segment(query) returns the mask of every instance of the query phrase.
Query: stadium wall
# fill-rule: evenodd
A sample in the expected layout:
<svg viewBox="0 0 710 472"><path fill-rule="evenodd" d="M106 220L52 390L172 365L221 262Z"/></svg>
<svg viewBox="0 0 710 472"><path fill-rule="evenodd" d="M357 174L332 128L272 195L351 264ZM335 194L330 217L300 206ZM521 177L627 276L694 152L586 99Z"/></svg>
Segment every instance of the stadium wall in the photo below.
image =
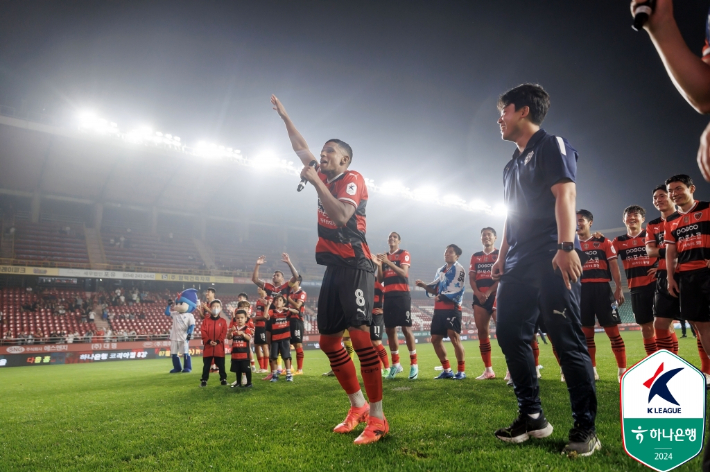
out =
<svg viewBox="0 0 710 472"><path fill-rule="evenodd" d="M24 345L0 346L0 368L5 367L39 366L136 360L170 358L170 340L160 340L158 341L143 341L108 343L47 344L41 345ZM303 347L307 350L319 349L319 335L305 335L303 339ZM416 344L425 344L431 342L431 334L426 331L414 331ZM190 356L202 356L202 343L199 339L190 341ZM462 330L461 340L478 340L477 330ZM620 331L637 331L641 329L638 325L630 323L619 324ZM398 338L399 344L405 344L404 337L400 334ZM227 346L227 358L231 350ZM386 342L386 335L382 342ZM494 328L491 334L495 333Z"/></svg>

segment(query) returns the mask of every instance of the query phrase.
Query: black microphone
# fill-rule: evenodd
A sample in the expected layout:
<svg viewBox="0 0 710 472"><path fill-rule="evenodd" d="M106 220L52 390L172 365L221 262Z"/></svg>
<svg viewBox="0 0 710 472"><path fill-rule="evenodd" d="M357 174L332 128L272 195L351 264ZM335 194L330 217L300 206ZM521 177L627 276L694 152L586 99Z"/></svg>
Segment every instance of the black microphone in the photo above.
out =
<svg viewBox="0 0 710 472"><path fill-rule="evenodd" d="M634 11L634 15L632 28L636 31L640 31L648 20L653 11L655 0L648 0L646 3L637 5Z"/></svg>
<svg viewBox="0 0 710 472"><path fill-rule="evenodd" d="M300 192L303 190L307 183L307 180L304 178L302 178L300 183L298 184L297 191ZM308 165L315 168L318 164L317 160L312 160Z"/></svg>

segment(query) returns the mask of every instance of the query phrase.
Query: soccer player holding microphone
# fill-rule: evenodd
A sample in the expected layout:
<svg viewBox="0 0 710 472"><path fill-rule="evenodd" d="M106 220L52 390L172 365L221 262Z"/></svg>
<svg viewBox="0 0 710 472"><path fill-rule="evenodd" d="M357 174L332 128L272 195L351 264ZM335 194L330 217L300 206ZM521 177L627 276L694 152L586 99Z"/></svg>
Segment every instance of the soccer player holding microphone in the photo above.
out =
<svg viewBox="0 0 710 472"><path fill-rule="evenodd" d="M320 333L320 346L329 358L332 370L348 396L351 407L344 421L333 428L336 433L349 433L362 422L368 423L364 430L355 440L355 445L375 442L388 433L389 427L382 410L382 381L379 357L370 339L375 280L375 266L365 237L366 227L366 207L368 194L364 179L360 174L349 169L353 155L351 147L340 139L330 139L323 146L318 163L278 99L272 95L271 100L273 107L284 122L293 148L304 165L300 176L315 188L318 198L318 242L316 246L316 262L326 267L318 302L318 329ZM343 333L347 328L360 361L362 378L370 404L365 399L359 384L354 364L341 344Z"/></svg>

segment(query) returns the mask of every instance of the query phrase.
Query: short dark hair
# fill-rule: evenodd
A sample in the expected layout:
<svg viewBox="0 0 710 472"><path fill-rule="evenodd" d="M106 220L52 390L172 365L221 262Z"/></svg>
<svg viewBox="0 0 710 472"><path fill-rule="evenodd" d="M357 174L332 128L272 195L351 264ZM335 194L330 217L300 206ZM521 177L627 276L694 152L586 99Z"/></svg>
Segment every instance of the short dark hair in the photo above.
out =
<svg viewBox="0 0 710 472"><path fill-rule="evenodd" d="M235 313L235 318L236 316L237 315L242 314L246 317L248 317L248 315L246 311L241 309L238 309Z"/></svg>
<svg viewBox="0 0 710 472"><path fill-rule="evenodd" d="M593 215L590 211L583 209L581 209L576 211L576 214L581 216L591 222L593 221Z"/></svg>
<svg viewBox="0 0 710 472"><path fill-rule="evenodd" d="M285 298L282 294L278 294L273 297L273 302L280 298L284 303L286 302Z"/></svg>
<svg viewBox="0 0 710 472"><path fill-rule="evenodd" d="M237 298L242 297L243 297L248 300L248 295L246 293L242 292L238 294Z"/></svg>
<svg viewBox="0 0 710 472"><path fill-rule="evenodd" d="M400 234L394 231L393 231L389 234L391 235L393 234L397 236L397 239L401 241L401 237Z"/></svg>
<svg viewBox="0 0 710 472"><path fill-rule="evenodd" d="M667 188L665 184L658 184L653 190L652 195L655 195L655 192L659 190L661 190L665 192L666 193L668 193Z"/></svg>
<svg viewBox="0 0 710 472"><path fill-rule="evenodd" d="M220 303L218 304L222 305L222 302L218 299L214 299L211 303L210 301L210 306L215 305L213 304Z"/></svg>
<svg viewBox="0 0 710 472"><path fill-rule="evenodd" d="M630 205L624 209L623 216L626 216L627 213L636 213L640 214L642 218L645 218L646 214L645 210L643 207L636 205Z"/></svg>
<svg viewBox="0 0 710 472"><path fill-rule="evenodd" d="M482 227L480 234L483 234L484 231L491 231L497 238L497 234L494 228L490 227L484 227L483 229Z"/></svg>
<svg viewBox="0 0 710 472"><path fill-rule="evenodd" d="M215 295L216 293L216 289L213 287L209 287L205 290L208 291L210 291L214 293Z"/></svg>
<svg viewBox="0 0 710 472"><path fill-rule="evenodd" d="M245 301L239 301L237 304L237 308L249 307L250 305L248 301L244 300Z"/></svg>
<svg viewBox="0 0 710 472"><path fill-rule="evenodd" d="M666 180L665 183L666 186L674 182L679 182L684 184L688 187L690 187L694 185L691 177L687 175L683 174L679 174L671 177Z"/></svg>
<svg viewBox="0 0 710 472"><path fill-rule="evenodd" d="M513 102L516 111L525 106L529 107L530 112L529 116L532 123L539 125L542 123L550 107L550 98L548 93L538 84L525 83L513 88L504 93L499 97L497 106L500 111Z"/></svg>
<svg viewBox="0 0 710 472"><path fill-rule="evenodd" d="M330 139L326 141L326 143L330 142L335 143L340 147L343 152L349 156L351 162L353 157L353 152L351 146L345 142L339 139L335 139Z"/></svg>
<svg viewBox="0 0 710 472"><path fill-rule="evenodd" d="M461 257L462 252L461 248L454 244L451 244L447 246L447 250L448 248L452 248L457 256Z"/></svg>
<svg viewBox="0 0 710 472"><path fill-rule="evenodd" d="M279 270L275 270L274 273L274 274L278 273L282 275L283 276L284 276L283 272Z"/></svg>

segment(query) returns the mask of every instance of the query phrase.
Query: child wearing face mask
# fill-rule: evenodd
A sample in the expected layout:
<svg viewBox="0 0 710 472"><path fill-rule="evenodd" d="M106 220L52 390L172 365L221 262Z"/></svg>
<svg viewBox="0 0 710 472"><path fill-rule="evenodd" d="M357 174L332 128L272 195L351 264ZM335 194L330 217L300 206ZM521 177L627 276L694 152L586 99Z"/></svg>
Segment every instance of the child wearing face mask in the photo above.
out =
<svg viewBox="0 0 710 472"><path fill-rule="evenodd" d="M227 376L225 368L225 350L224 343L227 333L227 324L225 319L220 316L222 309L222 305L220 300L216 299L210 302L210 315L204 319L201 328L202 341L204 346L203 361L203 372L200 387L206 387L210 372L210 366L213 361L218 368L221 385L227 385Z"/></svg>

